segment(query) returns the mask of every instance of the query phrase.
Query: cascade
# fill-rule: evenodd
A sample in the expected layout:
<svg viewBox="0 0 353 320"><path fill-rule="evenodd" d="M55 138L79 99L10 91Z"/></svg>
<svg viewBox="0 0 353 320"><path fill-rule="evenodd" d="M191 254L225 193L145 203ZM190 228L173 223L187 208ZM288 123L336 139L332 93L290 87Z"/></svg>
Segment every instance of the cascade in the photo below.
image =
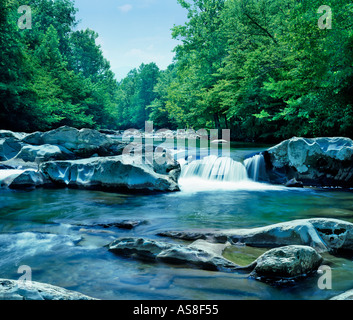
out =
<svg viewBox="0 0 353 320"><path fill-rule="evenodd" d="M249 179L250 179L257 182L266 180L266 172L265 159L263 155L262 154L258 154L254 156L243 161L246 168Z"/></svg>
<svg viewBox="0 0 353 320"><path fill-rule="evenodd" d="M206 157L201 160L197 160L182 166L181 178L186 178L197 177L206 180L211 180L231 182L236 182L241 181L248 180L247 170L243 164L226 157L219 157L213 155Z"/></svg>

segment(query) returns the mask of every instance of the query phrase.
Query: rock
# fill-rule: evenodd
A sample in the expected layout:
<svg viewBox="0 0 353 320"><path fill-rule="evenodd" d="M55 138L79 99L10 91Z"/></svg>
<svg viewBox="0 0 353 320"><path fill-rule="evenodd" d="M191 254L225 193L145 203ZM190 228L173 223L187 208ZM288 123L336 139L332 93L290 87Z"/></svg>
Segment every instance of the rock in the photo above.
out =
<svg viewBox="0 0 353 320"><path fill-rule="evenodd" d="M256 247L261 247L270 248L291 245L302 245L311 246L319 252L324 252L353 251L353 224L342 220L322 218L315 218L313 219L303 219L280 223L268 226L250 229L207 230L175 231L160 232L158 235L167 237L191 240L204 239L213 242L224 243L228 241L233 244L243 244Z"/></svg>
<svg viewBox="0 0 353 320"><path fill-rule="evenodd" d="M173 244L153 240L141 238L121 238L116 240L115 240L108 245L108 249L112 252L119 255L126 256L133 256L138 259L145 260L156 261L158 254L165 250L172 248Z"/></svg>
<svg viewBox="0 0 353 320"><path fill-rule="evenodd" d="M116 155L121 153L126 144L110 139L107 135L91 129L79 129L64 126L57 129L42 133L43 132L36 132L28 135L21 140L27 144L36 145L51 145L60 146L74 153L78 158L86 158L91 156L96 153L101 156Z"/></svg>
<svg viewBox="0 0 353 320"><path fill-rule="evenodd" d="M37 282L33 281L28 281L24 282L19 280L14 280L0 279L0 300L98 300L80 293L68 290L55 286L47 284Z"/></svg>
<svg viewBox="0 0 353 320"><path fill-rule="evenodd" d="M316 138L310 139L294 137L275 146L264 152L269 179L270 183L276 183L285 184L288 178L294 178L306 185L313 186L330 186L351 187L353 184L353 141L348 138L339 137L333 138Z"/></svg>
<svg viewBox="0 0 353 320"><path fill-rule="evenodd" d="M1 170L0 173L0 187L6 187L10 185L13 181L15 179L25 171L26 170L9 169L5 169L7 170Z"/></svg>
<svg viewBox="0 0 353 320"><path fill-rule="evenodd" d="M43 187L53 186L53 185L50 180L47 179L41 172L30 170L26 170L14 179L8 186L11 189L25 189Z"/></svg>
<svg viewBox="0 0 353 320"><path fill-rule="evenodd" d="M288 181L285 185L287 187L291 187L302 188L304 187L302 182L300 181L295 180L297 179L292 179Z"/></svg>
<svg viewBox="0 0 353 320"><path fill-rule="evenodd" d="M18 140L11 137L9 138L0 138L0 161L6 161L15 157L21 149L22 145Z"/></svg>
<svg viewBox="0 0 353 320"><path fill-rule="evenodd" d="M140 225L147 224L147 221L145 220L121 220L119 221L110 222L102 223L80 224L79 225L79 226L90 227L102 227L106 229L111 228L117 228L122 229L131 230Z"/></svg>
<svg viewBox="0 0 353 320"><path fill-rule="evenodd" d="M238 270L239 266L223 257L222 254L224 250L230 243L222 244L216 244L212 243L202 240L197 240L197 241L188 246L184 246L180 245L165 250L158 254L157 260L167 263L176 264L188 264L201 269L206 270L215 271L219 270L223 271L232 270Z"/></svg>
<svg viewBox="0 0 353 320"><path fill-rule="evenodd" d="M55 145L50 145L47 144L39 146L33 146L31 145L23 146L19 153L11 160L14 162L21 160L25 162L39 163L48 161L59 160L65 160L74 159L75 155L64 147Z"/></svg>
<svg viewBox="0 0 353 320"><path fill-rule="evenodd" d="M170 191L178 191L179 188L176 182L168 175L159 174L153 171L153 166L142 163L140 157L123 156L103 157L85 159L68 161L52 161L41 164L40 170L44 175L55 183L68 186L97 189L104 188L110 188L118 190L125 190Z"/></svg>
<svg viewBox="0 0 353 320"><path fill-rule="evenodd" d="M288 280L294 280L305 276L316 271L324 259L316 252L316 250L308 246L290 245L292 246L286 246L269 250L254 261L254 269L250 275L250 276L263 281L281 280L281 282Z"/></svg>
<svg viewBox="0 0 353 320"><path fill-rule="evenodd" d="M353 300L353 290L348 290L350 291L347 291L332 298L329 300Z"/></svg>
<svg viewBox="0 0 353 320"><path fill-rule="evenodd" d="M14 132L7 130L0 130L0 139L3 138L13 138L17 140L23 139L27 134L25 133L18 132Z"/></svg>
<svg viewBox="0 0 353 320"><path fill-rule="evenodd" d="M170 150L157 146L133 142L126 146L123 151L123 155L129 156L139 157L143 163L153 166L153 170L157 173L165 175L168 174L176 183L180 175L181 169L179 162L175 160L173 155Z"/></svg>
<svg viewBox="0 0 353 320"><path fill-rule="evenodd" d="M223 257L222 254L224 250L229 244L217 244L209 243L203 240L199 240L187 246L163 242L141 238L122 238L114 241L108 245L109 250L119 255L133 257L139 259L157 262L162 262L170 264L185 265L191 265L191 266L206 270L236 270L239 266L228 260Z"/></svg>
<svg viewBox="0 0 353 320"><path fill-rule="evenodd" d="M134 220L122 220L122 221L107 223L102 224L98 224L96 225L104 228L108 228L115 227L115 228L131 230L140 225L148 223L146 221Z"/></svg>

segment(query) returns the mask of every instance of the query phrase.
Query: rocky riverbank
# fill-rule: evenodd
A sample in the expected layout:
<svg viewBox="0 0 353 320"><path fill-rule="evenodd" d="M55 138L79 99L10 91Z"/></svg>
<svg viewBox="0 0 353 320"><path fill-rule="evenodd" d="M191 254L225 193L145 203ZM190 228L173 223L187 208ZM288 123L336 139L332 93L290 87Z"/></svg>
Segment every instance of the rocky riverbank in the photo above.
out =
<svg viewBox="0 0 353 320"><path fill-rule="evenodd" d="M152 146L126 143L94 130L86 129L79 130L68 127L63 127L46 132L36 132L31 134L15 133L8 131L0 131L0 164L3 169L17 169L13 171L8 171L9 175L2 183L13 189L18 189L38 187L65 187L95 189L112 189L118 191L148 191L167 192L180 190L177 183L180 172L180 165L173 158L168 150Z"/></svg>
<svg viewBox="0 0 353 320"><path fill-rule="evenodd" d="M298 185L322 187L335 187L352 188L353 184L353 142L351 139L342 137L324 138L316 138L312 139L295 137L279 144L269 149L263 153L266 163L266 170L268 181L274 184L285 184L292 180L297 187Z"/></svg>

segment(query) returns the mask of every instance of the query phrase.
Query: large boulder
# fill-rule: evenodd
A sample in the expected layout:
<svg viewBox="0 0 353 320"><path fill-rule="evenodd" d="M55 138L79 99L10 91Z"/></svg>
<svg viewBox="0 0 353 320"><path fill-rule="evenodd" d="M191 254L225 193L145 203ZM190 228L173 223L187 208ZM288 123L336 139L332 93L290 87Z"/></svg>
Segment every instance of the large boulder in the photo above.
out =
<svg viewBox="0 0 353 320"><path fill-rule="evenodd" d="M74 291L67 290L63 288L47 284L31 281L12 280L4 279L0 279L0 300L96 300L96 299Z"/></svg>
<svg viewBox="0 0 353 320"><path fill-rule="evenodd" d="M224 250L229 244L217 244L211 243L201 240L199 240L187 246L179 244L175 244L148 239L140 238L121 238L114 241L108 245L108 249L112 252L118 255L133 257L139 259L157 262L162 262L177 265L188 265L202 269L215 271L220 270L236 270L239 266L223 257L222 254Z"/></svg>
<svg viewBox="0 0 353 320"><path fill-rule="evenodd" d="M277 183L284 184L291 179L295 179L304 183L304 185L315 186L332 186L351 187L353 184L353 141L348 138L339 137L333 138L315 138L311 139L294 137L275 146L264 152L269 179L271 183Z"/></svg>
<svg viewBox="0 0 353 320"><path fill-rule="evenodd" d="M57 129L46 132L35 132L26 136L22 140L22 142L33 145L51 145L60 146L76 154L77 158L84 158L89 157L95 154L101 155L101 156L121 154L123 149L126 145L126 144L113 140L106 135L95 130L89 129L83 129L79 130L68 126L64 126Z"/></svg>
<svg viewBox="0 0 353 320"><path fill-rule="evenodd" d="M28 162L37 163L49 161L54 160L67 160L75 158L74 154L68 150L64 147L55 145L50 145L46 144L39 146L27 145L23 146L19 152L12 160L14 162L21 160L24 162Z"/></svg>
<svg viewBox="0 0 353 320"><path fill-rule="evenodd" d="M19 140L24 138L27 134L26 133L18 132L13 132L9 130L0 130L0 138L14 138Z"/></svg>
<svg viewBox="0 0 353 320"><path fill-rule="evenodd" d="M318 254L316 250L308 246L291 245L273 249L266 252L258 258L256 260L253 264L254 268L250 276L263 281L275 281L279 279L282 281L290 280L294 280L298 278L304 277L312 273L317 271L323 260L323 258Z"/></svg>
<svg viewBox="0 0 353 320"><path fill-rule="evenodd" d="M179 187L173 177L157 173L153 170L153 166L142 162L140 157L126 156L122 155L113 157L101 157L68 161L52 161L41 164L40 171L48 178L55 183L68 186L74 187L91 188L95 189L106 188L121 190L172 191L178 191Z"/></svg>
<svg viewBox="0 0 353 320"><path fill-rule="evenodd" d="M322 218L315 218L311 219L303 219L280 223L263 227L248 229L209 230L171 231L161 232L157 235L191 241L192 240L202 239L214 242L223 243L228 241L233 244L243 244L256 247L260 247L271 248L290 245L302 245L311 246L319 252L326 252L349 251L353 251L353 224L342 220Z"/></svg>
<svg viewBox="0 0 353 320"><path fill-rule="evenodd" d="M32 189L42 187L53 187L53 183L40 172L39 171L31 170L26 170L20 174L13 179L8 185L9 188L12 189L20 190L25 189Z"/></svg>
<svg viewBox="0 0 353 320"><path fill-rule="evenodd" d="M12 137L3 138L0 138L0 161L6 161L13 158L18 154L22 147L22 144L16 139Z"/></svg>
<svg viewBox="0 0 353 320"><path fill-rule="evenodd" d="M0 187L8 187L14 180L15 179L22 174L25 170L10 169L6 169L4 170L0 170Z"/></svg>

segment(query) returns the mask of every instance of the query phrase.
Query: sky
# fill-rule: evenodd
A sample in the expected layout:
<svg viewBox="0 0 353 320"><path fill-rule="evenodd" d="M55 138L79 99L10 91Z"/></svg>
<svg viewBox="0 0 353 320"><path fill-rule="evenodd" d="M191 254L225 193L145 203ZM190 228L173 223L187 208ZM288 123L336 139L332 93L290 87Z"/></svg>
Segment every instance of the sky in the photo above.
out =
<svg viewBox="0 0 353 320"><path fill-rule="evenodd" d="M112 70L119 81L127 75L130 70L137 68L143 63L155 62L161 70L166 69L169 64L173 61L174 54L172 51L179 42L171 37L171 28L175 25L183 25L187 19L187 11L180 6L176 0L75 0L75 6L78 10L76 17L79 22L77 30L89 28L97 32L100 35L96 43L100 45L106 59L110 62Z"/></svg>

